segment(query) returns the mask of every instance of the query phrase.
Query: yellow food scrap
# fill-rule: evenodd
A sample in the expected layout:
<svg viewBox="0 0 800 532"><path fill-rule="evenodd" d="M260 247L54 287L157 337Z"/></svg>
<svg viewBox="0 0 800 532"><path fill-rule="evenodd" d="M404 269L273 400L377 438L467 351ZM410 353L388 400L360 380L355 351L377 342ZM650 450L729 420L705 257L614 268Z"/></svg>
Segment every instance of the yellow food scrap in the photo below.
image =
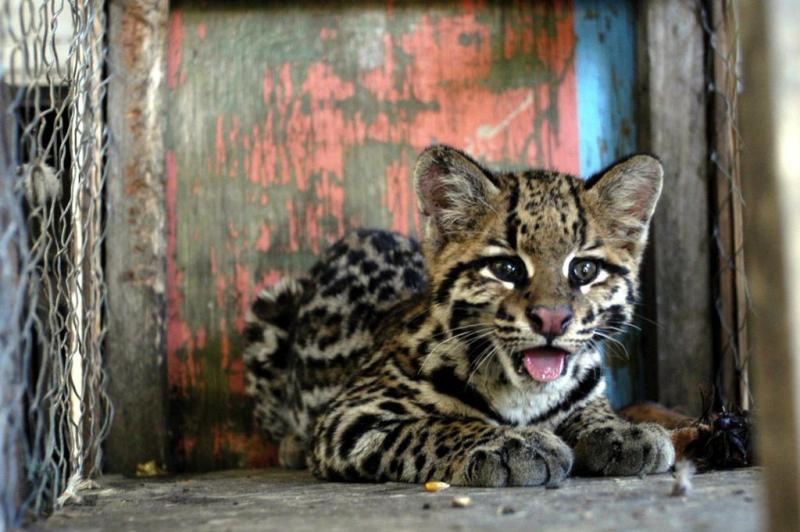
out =
<svg viewBox="0 0 800 532"><path fill-rule="evenodd" d="M155 459L149 461L137 464L136 477L149 477L165 475L166 474L166 470L158 465Z"/></svg>
<svg viewBox="0 0 800 532"><path fill-rule="evenodd" d="M467 496L457 496L452 499L451 505L456 508L465 508L471 506L472 502L471 498Z"/></svg>
<svg viewBox="0 0 800 532"><path fill-rule="evenodd" d="M448 483L440 481L429 481L425 483L425 490L429 492L436 492L441 491L450 487Z"/></svg>

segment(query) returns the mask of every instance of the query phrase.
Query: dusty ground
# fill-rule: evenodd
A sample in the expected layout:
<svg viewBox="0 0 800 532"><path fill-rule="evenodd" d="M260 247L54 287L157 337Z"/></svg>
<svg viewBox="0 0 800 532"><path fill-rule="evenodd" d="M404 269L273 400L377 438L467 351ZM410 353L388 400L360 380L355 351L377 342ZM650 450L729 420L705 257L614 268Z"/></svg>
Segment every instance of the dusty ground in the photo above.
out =
<svg viewBox="0 0 800 532"><path fill-rule="evenodd" d="M511 489L473 489L451 488L438 493L426 493L422 486L401 484L337 484L318 482L307 473L273 469L260 471L234 471L165 479L141 480L110 476L102 479L100 488L84 498L82 505L72 505L46 521L32 525L32 530L171 530L266 530L326 532L366 530L416 531L475 530L581 530L691 530L736 532L758 530L761 511L760 470L751 469L694 476L694 490L686 497L670 497L673 481L670 474L644 478L571 479L560 489L523 488ZM452 498L467 495L473 503L467 508L452 508Z"/></svg>

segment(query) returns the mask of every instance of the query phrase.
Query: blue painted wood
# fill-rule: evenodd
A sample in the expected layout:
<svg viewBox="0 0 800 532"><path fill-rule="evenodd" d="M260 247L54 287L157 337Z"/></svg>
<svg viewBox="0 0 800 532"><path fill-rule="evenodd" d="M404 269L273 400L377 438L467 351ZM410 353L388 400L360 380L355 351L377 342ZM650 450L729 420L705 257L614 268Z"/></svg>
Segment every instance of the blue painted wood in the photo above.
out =
<svg viewBox="0 0 800 532"><path fill-rule="evenodd" d="M620 158L633 153L636 148L636 130L634 122L635 102L635 34L634 7L631 1L575 0L574 9L575 32L577 37L576 56L577 95L581 173L585 176L593 175ZM623 341L630 356L627 360L611 354L624 355L624 349L606 350L606 376L609 386L608 394L613 406L622 407L640 398L642 376L641 361L635 359L635 337Z"/></svg>

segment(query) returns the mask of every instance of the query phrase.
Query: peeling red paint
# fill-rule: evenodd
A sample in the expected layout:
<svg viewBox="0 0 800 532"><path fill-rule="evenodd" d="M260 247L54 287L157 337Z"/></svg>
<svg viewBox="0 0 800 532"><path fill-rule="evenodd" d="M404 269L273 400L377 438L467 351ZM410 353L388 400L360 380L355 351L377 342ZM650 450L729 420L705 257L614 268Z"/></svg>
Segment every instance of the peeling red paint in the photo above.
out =
<svg viewBox="0 0 800 532"><path fill-rule="evenodd" d="M174 151L167 151L166 156L166 185L165 189L167 230L167 339L168 379L170 383L179 383L184 388L189 385L191 367L187 368L178 355L180 349L190 343L191 333L189 326L182 318L183 295L180 289L182 282L182 275L176 264L175 257L177 245L177 219L176 215L177 193L177 159Z"/></svg>
<svg viewBox="0 0 800 532"><path fill-rule="evenodd" d="M224 116L218 116L216 123L215 151L216 157L216 174L223 174L227 161L227 155L224 137Z"/></svg>
<svg viewBox="0 0 800 532"><path fill-rule="evenodd" d="M384 203L386 207L392 214L392 229L401 233L406 234L410 233L409 221L419 216L416 210L416 204L410 200L413 196L410 190L411 184L408 166L399 162L394 162L389 165L386 170L386 193L384 197ZM418 231L419 223L415 220L415 226Z"/></svg>
<svg viewBox="0 0 800 532"><path fill-rule="evenodd" d="M200 326L195 333L195 341L197 349L204 349L206 346L207 337L207 333L205 328Z"/></svg>
<svg viewBox="0 0 800 532"><path fill-rule="evenodd" d="M324 41L326 40L330 40L334 39L338 36L338 32L336 28L330 28L324 27L320 29L319 34L320 39Z"/></svg>
<svg viewBox="0 0 800 532"><path fill-rule="evenodd" d="M234 394L244 395L246 388L244 364L241 358L237 357L232 360L227 372L228 378L228 383L229 391Z"/></svg>
<svg viewBox="0 0 800 532"><path fill-rule="evenodd" d="M230 239L234 241L238 239L241 234L241 231L235 226L234 222L229 222L228 225L228 235Z"/></svg>
<svg viewBox="0 0 800 532"><path fill-rule="evenodd" d="M295 213L294 204L291 199L286 199L286 217L288 224L288 252L299 252L300 246L297 223Z"/></svg>
<svg viewBox="0 0 800 532"><path fill-rule="evenodd" d="M181 69L184 36L183 15L180 10L173 10L170 16L170 23L168 43L167 72L168 88L175 89L186 79Z"/></svg>
<svg viewBox="0 0 800 532"><path fill-rule="evenodd" d="M228 136L230 145L236 147L238 143L241 124L241 119L237 116L233 116L232 123ZM238 157L234 157L230 164L229 173L229 177L233 178L238 175L239 165L239 161Z"/></svg>
<svg viewBox="0 0 800 532"><path fill-rule="evenodd" d="M200 40L204 40L206 38L207 34L207 28L205 24L201 22L197 25L196 29L197 35Z"/></svg>
<svg viewBox="0 0 800 532"><path fill-rule="evenodd" d="M221 369L227 367L231 355L230 340L228 333L228 328L226 319L222 318L219 323L220 341L220 351L222 356L221 363Z"/></svg>
<svg viewBox="0 0 800 532"><path fill-rule="evenodd" d="M234 266L235 272L234 283L237 306L237 310L234 322L234 327L238 333L243 333L246 324L245 320L253 294L252 291L252 275L249 269L236 262Z"/></svg>
<svg viewBox="0 0 800 532"><path fill-rule="evenodd" d="M287 275L287 272L280 270L271 270L263 273L256 286L253 293L256 294L262 290L277 283L281 279Z"/></svg>
<svg viewBox="0 0 800 532"><path fill-rule="evenodd" d="M263 223L260 228L260 233L255 245L256 249L262 252L266 252L269 250L271 242L271 235L269 226L265 223Z"/></svg>

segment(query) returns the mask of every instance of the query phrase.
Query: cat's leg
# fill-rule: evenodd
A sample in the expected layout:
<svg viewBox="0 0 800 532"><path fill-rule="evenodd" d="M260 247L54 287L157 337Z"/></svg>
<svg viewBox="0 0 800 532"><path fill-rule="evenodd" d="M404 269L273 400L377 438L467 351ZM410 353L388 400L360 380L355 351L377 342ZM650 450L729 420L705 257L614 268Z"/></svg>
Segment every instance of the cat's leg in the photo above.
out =
<svg viewBox="0 0 800 532"><path fill-rule="evenodd" d="M558 485L569 473L572 463L572 453L569 447L552 432L537 429L494 426L476 420L437 417L423 418L401 416L393 412L365 408L352 411L333 411L317 425L312 453L312 466L316 475L331 480L357 480L419 482L430 480L442 480L454 485L475 486L513 486Z"/></svg>
<svg viewBox="0 0 800 532"><path fill-rule="evenodd" d="M559 426L557 432L573 448L575 456L575 472L579 474L622 475L639 475L665 472L674 464L675 452L671 438L667 430L657 424L633 424L618 417L613 411L606 397L602 397L595 400L571 415Z"/></svg>

